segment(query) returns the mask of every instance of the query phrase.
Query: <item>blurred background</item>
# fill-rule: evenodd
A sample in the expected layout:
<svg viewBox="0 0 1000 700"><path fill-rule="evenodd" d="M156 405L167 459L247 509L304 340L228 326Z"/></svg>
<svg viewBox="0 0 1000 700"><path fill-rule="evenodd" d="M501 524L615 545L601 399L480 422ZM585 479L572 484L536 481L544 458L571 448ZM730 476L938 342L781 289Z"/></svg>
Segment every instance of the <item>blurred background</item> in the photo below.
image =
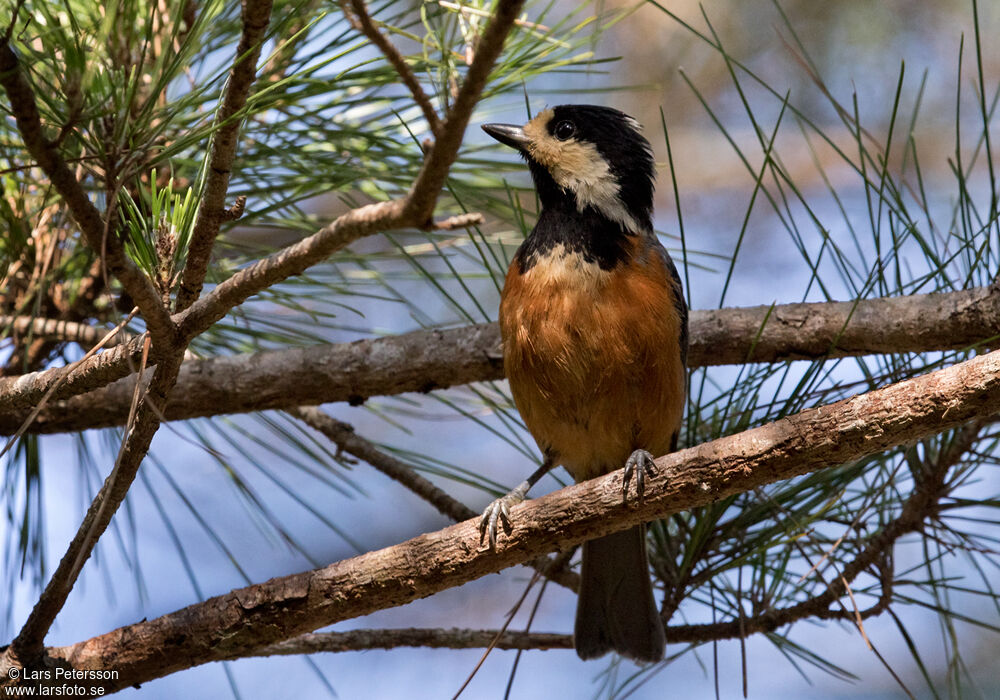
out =
<svg viewBox="0 0 1000 700"><path fill-rule="evenodd" d="M328 342L495 320L504 265L534 220L535 202L524 166L481 134L477 125L490 121L522 122L549 104L588 102L618 107L641 121L659 162L655 223L682 270L690 305L698 309L952 290L988 283L997 272L996 227L988 215L992 173L988 144L1000 73L1000 5L963 0L693 1L569 3L529 3L515 47L541 46L528 70L504 69L474 116L444 207L485 211L487 222L480 230L429 234L405 231L364 239L308 274L248 303L194 347L202 356ZM162 427L127 502L56 623L48 644L68 644L245 585L381 548L450 523L424 502L362 463L349 464L317 435L277 412L173 423ZM853 625L802 621L775 634L694 647L670 645L668 662L647 670L609 659L584 664L570 651L534 651L520 655L510 697L740 697L745 685L751 698L888 698L913 697L999 697L995 545L996 505L964 511L970 554L944 541L932 555L923 537L896 546L894 565L901 583L892 612L864 622L883 663ZM338 105L322 91L254 118L240 181L253 216L228 231L216 275L221 277L253 256L306 235L356 202L380 198L409 182L424 124L375 49L363 46L331 5L299 48L300 68L322 64L310 79L335 83L368 68L385 72L377 89ZM486 383L423 395L373 398L361 406L327 405L324 409L405 460L476 511L534 470L538 452L518 421L503 383ZM483 652L417 649L244 660L198 667L121 693L122 698L241 697L437 698L454 696ZM28 614L40 581L62 553L117 449L118 430L37 438L34 449L7 456L1 539L6 542L7 640ZM955 362L959 353L766 365L693 371L685 444L692 444ZM779 556L796 536L836 539L838 516L814 496L839 494L841 515L858 512L865 470L891 483L902 449L811 487L810 498L776 489L729 504L734 511L764 504L747 533L782 523L757 544L767 556ZM338 625L333 628L498 628L527 585L532 570L516 568L411 604ZM421 75L446 100L448 73L431 59L421 14L448 14L449 32L476 32L482 17L455 4L391 2L371 6L405 54L429 61ZM724 567L682 603L672 623L730 619L739 598L724 599L740 575L776 578L750 564ZM992 435L978 447L953 495L996 499L999 491ZM515 652L493 651L463 694L467 698L502 698L512 676ZM531 627L536 631L570 632L576 598L558 586L546 586ZM328 130L359 124L349 159ZM230 57L231 46L205 52L203 80ZM906 496L903 482L872 517L877 525ZM569 482L561 469L535 487L535 497ZM522 630L539 589L537 584L510 627ZM793 601L805 590L790 583L776 595ZM274 195L263 185L277 177L290 185ZM324 157L341 169L316 173ZM790 582L808 567L788 564ZM279 200L297 186L294 207ZM870 581L855 592L878 596Z"/></svg>

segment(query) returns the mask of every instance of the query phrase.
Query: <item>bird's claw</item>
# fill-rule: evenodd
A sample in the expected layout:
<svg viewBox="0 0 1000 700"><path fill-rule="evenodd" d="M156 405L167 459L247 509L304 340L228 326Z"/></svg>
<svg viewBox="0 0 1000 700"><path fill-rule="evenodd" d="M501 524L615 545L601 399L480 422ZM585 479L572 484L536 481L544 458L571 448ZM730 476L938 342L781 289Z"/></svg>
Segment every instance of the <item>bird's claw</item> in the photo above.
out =
<svg viewBox="0 0 1000 700"><path fill-rule="evenodd" d="M480 541L487 535L490 549L495 549L497 539L498 523L502 525L505 531L509 534L512 528L510 516L510 508L524 501L526 496L518 488L504 496L495 500L487 506L482 515L479 523Z"/></svg>
<svg viewBox="0 0 1000 700"><path fill-rule="evenodd" d="M629 457L625 464L622 487L623 504L627 503L629 484L634 474L636 481L636 490L638 499L641 503L644 494L645 486L645 479L647 475L651 476L655 474L655 465L652 454L645 450L636 449Z"/></svg>

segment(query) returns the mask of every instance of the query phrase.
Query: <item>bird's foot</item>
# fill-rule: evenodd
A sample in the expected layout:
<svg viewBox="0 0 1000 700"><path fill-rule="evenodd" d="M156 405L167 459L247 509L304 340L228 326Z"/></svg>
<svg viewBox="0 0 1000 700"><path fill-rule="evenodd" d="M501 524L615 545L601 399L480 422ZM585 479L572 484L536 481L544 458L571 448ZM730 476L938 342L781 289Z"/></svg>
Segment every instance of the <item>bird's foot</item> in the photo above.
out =
<svg viewBox="0 0 1000 700"><path fill-rule="evenodd" d="M528 489L525 482L504 496L495 500L487 506L482 515L479 523L480 541L487 536L490 549L495 549L497 537L498 524L502 524L505 531L509 534L512 528L510 516L510 508L524 501Z"/></svg>
<svg viewBox="0 0 1000 700"><path fill-rule="evenodd" d="M651 476L655 474L653 455L648 451L641 449L636 449L629 457L625 464L622 488L623 504L627 502L630 482L634 474L636 481L636 491L638 499L641 503L644 494L645 486L645 479L647 475Z"/></svg>

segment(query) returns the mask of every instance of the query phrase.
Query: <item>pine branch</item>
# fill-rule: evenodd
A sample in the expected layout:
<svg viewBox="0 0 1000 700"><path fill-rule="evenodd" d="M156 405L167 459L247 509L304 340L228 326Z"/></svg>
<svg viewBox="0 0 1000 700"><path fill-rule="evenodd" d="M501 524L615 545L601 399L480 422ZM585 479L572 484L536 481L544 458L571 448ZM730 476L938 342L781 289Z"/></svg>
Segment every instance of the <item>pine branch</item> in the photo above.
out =
<svg viewBox="0 0 1000 700"><path fill-rule="evenodd" d="M455 521L462 521L475 517L476 513L471 509L423 477L411 466L378 449L374 444L356 434L352 426L328 415L314 407L301 407L287 411L290 415L302 421L325 436L342 451L368 463L390 478L396 481L431 505L441 513Z"/></svg>
<svg viewBox="0 0 1000 700"><path fill-rule="evenodd" d="M386 338L185 362L165 415L169 420L345 401L357 404L373 396L427 391L478 381L502 379L503 373L499 333L494 323L440 331L419 331ZM929 352L973 347L1000 335L1000 288L990 287L964 291L844 302L793 304L692 312L689 366L770 362L883 353ZM121 425L126 415L132 385L122 382L51 407L42 413L31 430L44 433ZM26 378L0 379L0 435L16 428L48 383L49 370ZM71 396L69 389L61 389L57 397ZM94 386L82 380L76 386Z"/></svg>
<svg viewBox="0 0 1000 700"><path fill-rule="evenodd" d="M79 668L114 668L119 678L102 682L110 691L215 660L241 657L260 648L337 622L409 602L560 549L644 522L664 517L767 484L864 457L1000 412L1000 352L993 352L929 374L819 408L807 410L771 424L658 458L656 475L647 481L644 501L621 506L621 471L563 489L514 508L513 527L494 551L481 548L476 519L313 571L288 576L240 589L153 620L144 621L68 647L50 649L51 657ZM928 473L922 498L933 499L937 477ZM7 677L0 667L0 684Z"/></svg>
<svg viewBox="0 0 1000 700"><path fill-rule="evenodd" d="M457 99L449 111L440 135L426 156L423 166L407 197L361 207L346 213L324 228L305 239L247 267L218 285L210 294L195 303L178 318L182 338L191 338L206 330L234 307L253 295L324 260L332 254L360 238L390 229L410 227L435 228L432 217L435 204L452 165L457 157L472 112L480 98L488 76L503 47L506 38L523 4L523 0L499 0L482 38L477 54L464 79Z"/></svg>
<svg viewBox="0 0 1000 700"><path fill-rule="evenodd" d="M462 88L467 103L449 113L453 123L443 131L446 144L435 161L429 157L408 199L357 208L341 217L325 230L240 272L178 315L180 331L157 297L160 316L147 320L159 360L148 389L141 391L137 380L133 395L142 397L134 414L129 417L129 428L113 471L94 500L82 524L21 631L4 655L1 664L33 664L42 651L43 640L73 587L81 569L127 493L163 416L162 409L175 384L187 344L245 298L319 261L358 236L401 225L411 226L429 220L440 189L463 138L465 126L513 21L509 7L520 8L521 2L501 3L487 30L490 49L475 61ZM100 216L52 145L45 140L31 90L5 37L0 44L0 80L10 96L25 143L66 199L88 238L99 228L103 236ZM213 164L224 166L213 171L216 181L203 206L213 198L224 199L228 182L228 167L235 149L238 128L214 140ZM220 113L238 110L253 77L257 57L236 64ZM245 0L243 39L259 51L259 40L270 18L270 1ZM152 290L151 282L126 258L116 239L109 246L109 264L129 291L133 272ZM205 224L200 242L206 261L219 226ZM198 257L188 279L192 286L202 283ZM412 208L411 200L429 204L427 212ZM142 311L144 298L134 298ZM238 50L237 61L246 53Z"/></svg>
<svg viewBox="0 0 1000 700"><path fill-rule="evenodd" d="M241 122L236 116L244 107L256 75L256 67L261 51L265 32L270 22L273 0L242 0L242 32L228 80L215 119L216 130L213 136L208 171L191 237L176 303L177 310L182 311L189 307L200 295L214 244L222 222L226 220L225 201L238 142Z"/></svg>
<svg viewBox="0 0 1000 700"><path fill-rule="evenodd" d="M772 632L800 620L815 619L865 620L885 612L892 603L893 579L889 555L896 542L906 534L920 531L925 521L934 516L941 498L946 494L945 477L977 440L985 421L976 419L962 429L957 437L937 459L926 466L924 478L904 503L899 515L871 537L864 548L820 594L785 608L765 610L743 618L715 623L667 626L667 637L671 642L697 644ZM487 647L498 634L493 630L439 629L382 629L304 634L254 651L251 656L289 655L322 652L340 652L405 647L450 648L455 649ZM573 649L572 636L547 633L504 632L494 647L501 649ZM881 584L881 594L875 604L863 610L847 609L838 605L847 588L864 570L876 570Z"/></svg>
<svg viewBox="0 0 1000 700"><path fill-rule="evenodd" d="M841 567L839 575L829 583L823 592L806 600L781 609L769 609L748 617L715 623L668 627L668 639L675 642L700 643L708 641L741 638L754 634L771 632L802 619L836 619L854 622L876 616L888 609L892 601L893 575L891 568L892 547L905 535L922 530L925 523L937 513L940 501L948 492L944 481L950 471L974 445L988 419L979 417L964 425L949 446L934 460L926 464L920 481L904 502L899 514L868 539L865 545L853 559ZM849 609L838 603L859 575L866 570L876 573L881 585L881 594L875 604L864 610Z"/></svg>
<svg viewBox="0 0 1000 700"><path fill-rule="evenodd" d="M95 207L59 152L56 144L46 138L32 87L25 76L23 66L11 47L8 37L0 37L0 82L6 93L25 147L65 201L91 248L98 252L110 271L121 283L140 311L153 339L156 357L170 349L175 342L176 328L151 280L129 259L116 235L108 231L99 211Z"/></svg>
<svg viewBox="0 0 1000 700"><path fill-rule="evenodd" d="M440 134L428 153L423 166L406 200L405 213L413 225L429 229L437 194L443 187L449 171L457 156L468 122L486 84L489 74L501 52L507 36L524 4L524 0L498 0L491 17L475 49L475 57L470 65L453 104L448 111Z"/></svg>

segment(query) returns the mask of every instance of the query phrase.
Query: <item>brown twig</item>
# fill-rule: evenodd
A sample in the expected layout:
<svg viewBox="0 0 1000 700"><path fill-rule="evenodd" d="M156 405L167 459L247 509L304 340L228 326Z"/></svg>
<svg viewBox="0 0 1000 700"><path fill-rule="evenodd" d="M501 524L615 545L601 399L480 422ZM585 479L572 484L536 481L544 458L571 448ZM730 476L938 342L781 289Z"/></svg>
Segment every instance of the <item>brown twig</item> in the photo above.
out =
<svg viewBox="0 0 1000 700"><path fill-rule="evenodd" d="M430 504L441 513L455 521L462 521L475 517L476 513L470 508L453 497L416 472L414 468L377 448L374 444L356 434L353 427L326 414L314 407L299 407L288 410L289 414L297 418L324 435L341 450L370 464L390 478L396 481Z"/></svg>
<svg viewBox="0 0 1000 700"><path fill-rule="evenodd" d="M28 430L33 422L42 411L53 395L58 391L60 384L56 383L50 387L28 414L15 432L0 451L0 457L7 453L10 449ZM139 309L133 308L132 312L113 329L109 331L93 345L79 362L84 361L95 354L104 346L112 341L123 329ZM72 373L73 364L69 365L70 373L63 376L68 378ZM149 343L145 343L144 348L144 354L148 355L145 349ZM145 342L149 340L148 335L144 335Z"/></svg>
<svg viewBox="0 0 1000 700"><path fill-rule="evenodd" d="M484 222L484 217L479 213L469 213L465 214L453 216L433 224L433 228L439 230L450 230L463 229L472 226L482 225Z"/></svg>
<svg viewBox="0 0 1000 700"><path fill-rule="evenodd" d="M441 629L411 629L371 629L321 633L308 633L250 651L245 656L295 655L324 652L333 653L406 647L461 649L486 647L496 638L495 648L503 650L528 650L573 649L572 634L505 632L498 635L498 630ZM811 618L842 619L845 612L824 607L818 598L812 598L802 604L745 617L742 622L744 635L772 632L799 620ZM670 626L665 629L671 643L697 644L738 638L741 633L739 619L728 622ZM886 611L891 603L891 584L887 595L883 595L870 607L851 614L852 618L870 619Z"/></svg>
<svg viewBox="0 0 1000 700"><path fill-rule="evenodd" d="M389 229L407 227L411 222L402 216L404 200L393 200L359 207L346 213L327 226L301 241L260 260L239 271L219 284L208 294L195 301L188 309L177 316L182 338L191 338L204 331L227 314L230 309L263 290L294 275L301 273L357 239Z"/></svg>
<svg viewBox="0 0 1000 700"><path fill-rule="evenodd" d="M356 434L352 426L336 419L314 407L299 407L288 411L289 414L301 420L330 439L341 450L368 463L430 504L447 517L459 522L477 517L477 513L417 473L415 468L379 449L376 445ZM548 578L574 591L579 590L579 575L566 569L569 557L560 558L541 557L530 565Z"/></svg>
<svg viewBox="0 0 1000 700"><path fill-rule="evenodd" d="M808 410L767 425L658 458L656 476L647 481L644 499L624 509L620 501L621 473L615 472L521 504L514 509L513 528L493 551L479 549L478 522L472 520L317 570L274 579L220 596L153 620L141 622L71 646L51 650L52 656L82 668L115 668L119 676L103 685L109 691L213 660L239 657L253 650L333 623L405 603L611 532L702 505L766 484L852 461L1000 411L1000 352L993 352L935 372L827 406ZM895 528L888 528L871 539L870 550L884 552L883 540L898 536L897 529L913 530L915 518L922 518L945 476L930 471L897 520ZM853 567L867 568L870 563L860 556L841 572L851 581ZM846 611L829 608L818 617L841 617Z"/></svg>
<svg viewBox="0 0 1000 700"><path fill-rule="evenodd" d="M428 155L409 193L405 198L363 206L346 213L313 235L238 272L220 284L208 295L195 302L179 319L180 337L191 338L209 328L232 308L263 289L301 272L358 239L388 229L412 226L433 227L432 216L434 207L451 166L456 158L471 114L480 97L488 77L524 0L500 0L483 37L475 60L467 73L458 97L442 127L442 131Z"/></svg>
<svg viewBox="0 0 1000 700"><path fill-rule="evenodd" d="M240 133L241 119L237 117L245 105L255 77L265 32L270 22L273 0L242 0L242 32L233 63L215 119L216 130L213 136L208 170L190 240L185 267L177 295L176 310L182 311L188 308L200 295L213 247L222 222L227 219L225 201ZM242 204L237 203L238 210L242 212Z"/></svg>
<svg viewBox="0 0 1000 700"><path fill-rule="evenodd" d="M300 45L309 39L308 33L302 33L313 17L316 10L321 4L323 0L308 0L308 2L298 5L294 9L295 14L291 19L287 29L286 34L289 38L277 44L260 73L261 78L269 83L274 83L284 78L293 60Z"/></svg>
<svg viewBox="0 0 1000 700"><path fill-rule="evenodd" d="M409 65L398 50L378 28L369 13L363 0L341 0L341 6L345 15L353 27L365 35L382 53L396 71L404 85L408 88L415 102L422 111L432 134L437 138L442 133L442 124L434 107Z"/></svg>

